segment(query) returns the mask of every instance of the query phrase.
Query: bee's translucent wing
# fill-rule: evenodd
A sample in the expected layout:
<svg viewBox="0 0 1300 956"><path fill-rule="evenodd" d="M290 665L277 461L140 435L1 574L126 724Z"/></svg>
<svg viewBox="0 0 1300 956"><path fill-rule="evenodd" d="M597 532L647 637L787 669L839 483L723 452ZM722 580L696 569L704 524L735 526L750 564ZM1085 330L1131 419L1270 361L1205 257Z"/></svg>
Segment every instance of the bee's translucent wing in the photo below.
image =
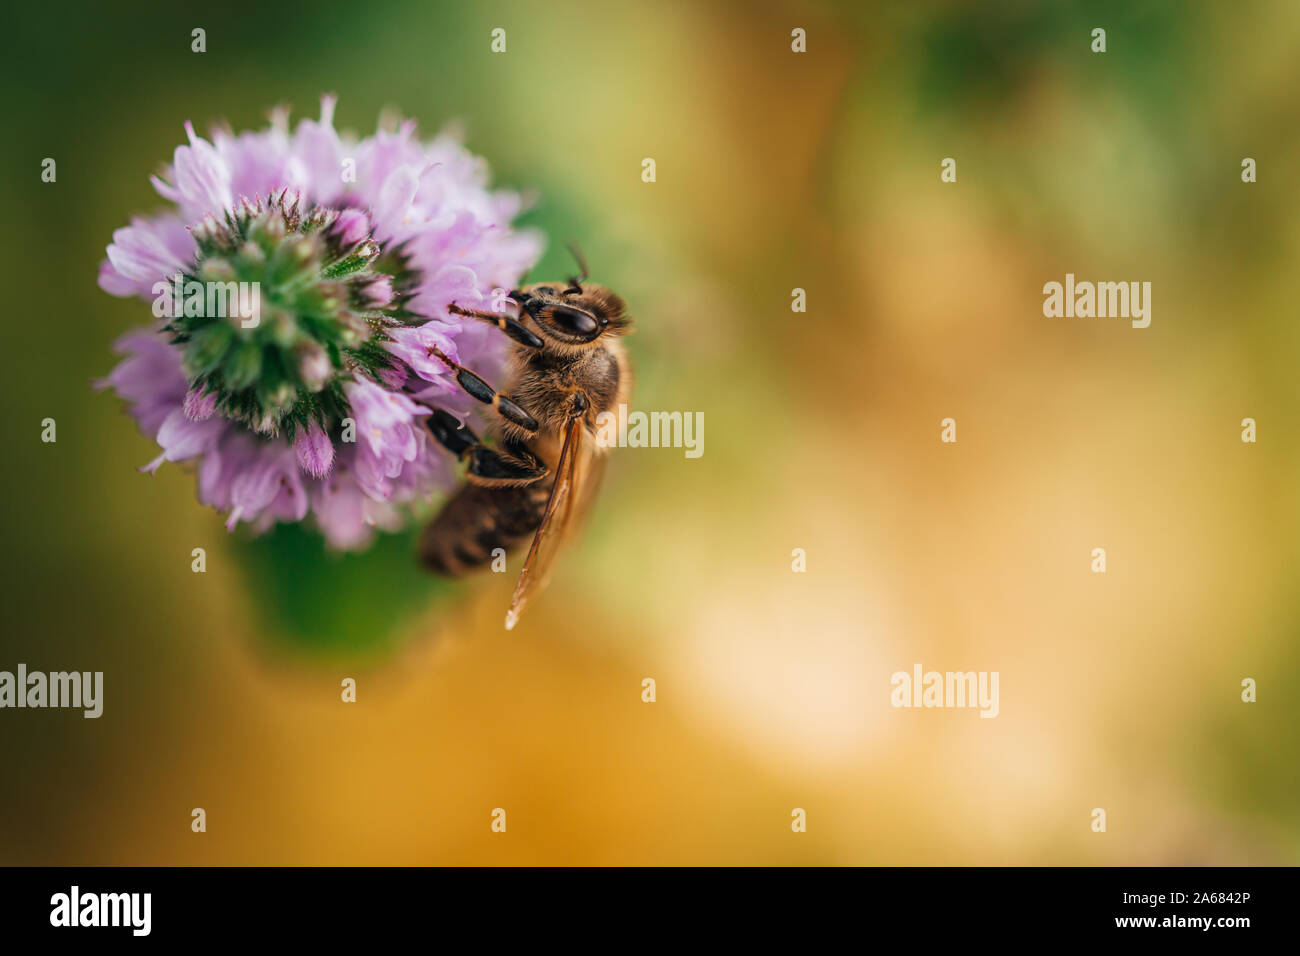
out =
<svg viewBox="0 0 1300 956"><path fill-rule="evenodd" d="M608 454L594 451L588 443L583 446L586 454L577 464L578 473L574 479L579 493L571 500L575 512L565 524L566 533L572 535L580 531L602 482L606 463L609 458Z"/></svg>
<svg viewBox="0 0 1300 956"><path fill-rule="evenodd" d="M530 600L546 586L551 569L568 530L590 500L590 496L584 496L580 487L587 472L591 451L585 439L586 434L582 416L576 416L566 426L562 448L555 470L555 480L540 524L534 536L513 594L505 622L506 630L512 629Z"/></svg>

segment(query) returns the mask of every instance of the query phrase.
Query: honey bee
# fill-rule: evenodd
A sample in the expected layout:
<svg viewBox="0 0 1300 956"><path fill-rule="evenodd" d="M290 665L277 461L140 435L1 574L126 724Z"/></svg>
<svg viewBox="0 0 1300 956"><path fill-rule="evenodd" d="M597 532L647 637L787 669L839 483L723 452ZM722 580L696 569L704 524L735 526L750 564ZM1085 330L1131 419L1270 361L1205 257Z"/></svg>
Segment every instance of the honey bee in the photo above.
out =
<svg viewBox="0 0 1300 956"><path fill-rule="evenodd" d="M507 297L519 306L515 316L448 306L451 313L492 323L512 340L506 394L495 389L479 376L438 353L469 396L494 408L493 444L485 443L449 412L435 409L426 424L435 439L467 465L466 480L422 533L419 548L422 564L438 573L455 577L488 565L496 548L509 552L532 538L505 620L506 630L512 629L527 605L545 586L557 553L592 501L602 473L607 450L593 441L599 415L626 403L632 375L620 337L632 330L623 298L605 287L586 283L588 271L580 251L571 248L580 272L563 284L538 283L512 290Z"/></svg>

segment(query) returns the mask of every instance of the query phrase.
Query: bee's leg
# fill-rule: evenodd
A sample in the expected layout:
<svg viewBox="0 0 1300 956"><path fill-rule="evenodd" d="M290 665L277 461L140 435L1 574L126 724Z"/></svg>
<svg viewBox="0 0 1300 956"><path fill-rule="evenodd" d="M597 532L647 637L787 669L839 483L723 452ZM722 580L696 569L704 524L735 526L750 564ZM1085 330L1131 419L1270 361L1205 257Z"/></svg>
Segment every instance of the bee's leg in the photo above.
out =
<svg viewBox="0 0 1300 956"><path fill-rule="evenodd" d="M479 319L495 325L511 339L527 347L534 349L540 349L544 347L544 341L519 322L517 318L503 314L465 309L451 303L447 308L450 313L457 315Z"/></svg>
<svg viewBox="0 0 1300 956"><path fill-rule="evenodd" d="M491 448L482 444L469 428L461 425L455 417L442 410L435 410L427 420L429 431L439 443L468 464L467 479L472 483L487 486L524 486L539 481L549 473L547 467L522 445L511 444L502 449Z"/></svg>
<svg viewBox="0 0 1300 956"><path fill-rule="evenodd" d="M469 427L461 424L453 415L441 409L435 409L426 421L426 426L432 435L440 444L459 458L464 456L465 452L479 444L479 439Z"/></svg>
<svg viewBox="0 0 1300 956"><path fill-rule="evenodd" d="M431 347L429 351L456 373L457 382L465 392L478 401L492 406L504 419L530 435L536 433L539 428L539 423L510 397L498 392L477 374L453 361L439 349Z"/></svg>
<svg viewBox="0 0 1300 956"><path fill-rule="evenodd" d="M487 486L520 487L533 484L545 478L550 472L543 463L529 452L520 448L513 448L507 452L479 444L467 452L468 467L466 476L469 483Z"/></svg>

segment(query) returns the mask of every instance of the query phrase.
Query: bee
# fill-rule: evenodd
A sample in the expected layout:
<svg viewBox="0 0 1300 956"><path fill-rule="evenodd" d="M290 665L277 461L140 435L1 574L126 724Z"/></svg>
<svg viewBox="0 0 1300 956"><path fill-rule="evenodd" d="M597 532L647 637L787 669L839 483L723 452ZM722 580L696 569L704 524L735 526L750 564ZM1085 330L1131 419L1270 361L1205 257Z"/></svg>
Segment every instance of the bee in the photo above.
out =
<svg viewBox="0 0 1300 956"><path fill-rule="evenodd" d="M557 554L590 505L600 482L607 450L593 441L599 415L626 403L631 382L630 367L620 338L632 330L624 300L610 289L586 282L589 272L580 252L571 246L580 273L563 283L537 283L513 290L507 295L519 308L515 316L448 306L452 314L489 322L511 338L507 392L497 391L481 377L438 353L468 395L494 409L493 441L487 444L445 410L435 409L426 424L435 440L466 464L466 479L422 533L418 550L423 564L436 573L456 577L486 566L498 547L510 553L532 537L505 619L506 630L512 629L527 605L545 586Z"/></svg>

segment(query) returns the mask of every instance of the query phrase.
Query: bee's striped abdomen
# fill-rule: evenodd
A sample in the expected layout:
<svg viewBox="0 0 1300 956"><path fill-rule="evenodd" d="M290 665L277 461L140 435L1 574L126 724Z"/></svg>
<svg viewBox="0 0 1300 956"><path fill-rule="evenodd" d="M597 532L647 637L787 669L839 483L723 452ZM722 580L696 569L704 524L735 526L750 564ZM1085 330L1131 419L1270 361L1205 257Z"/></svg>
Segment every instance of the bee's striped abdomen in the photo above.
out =
<svg viewBox="0 0 1300 956"><path fill-rule="evenodd" d="M509 553L529 540L539 527L549 497L552 480L543 480L524 487L487 487L469 483L462 486L445 504L435 519L425 529L420 540L420 556L424 565L439 574L457 576L485 567L492 561L492 551L500 547Z"/></svg>

